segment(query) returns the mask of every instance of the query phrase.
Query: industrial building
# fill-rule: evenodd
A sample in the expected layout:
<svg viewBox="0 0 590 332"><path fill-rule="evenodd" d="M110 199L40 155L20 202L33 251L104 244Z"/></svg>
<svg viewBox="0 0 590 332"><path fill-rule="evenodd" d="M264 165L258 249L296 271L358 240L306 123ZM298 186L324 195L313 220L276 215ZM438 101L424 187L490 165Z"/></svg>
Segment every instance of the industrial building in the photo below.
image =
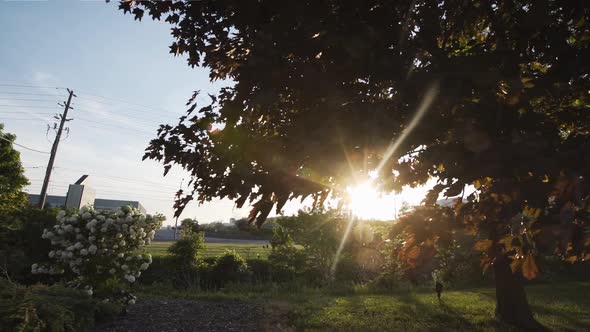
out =
<svg viewBox="0 0 590 332"><path fill-rule="evenodd" d="M138 209L145 214L146 212L145 208L141 205L139 201L96 198L96 193L89 182L88 175L84 175L73 184L70 184L66 196L47 195L45 207L55 207L73 209L79 209L84 206L93 205L96 210L114 210L124 206L131 206ZM40 195L34 194L29 194L29 204L33 205L37 205L40 199Z"/></svg>

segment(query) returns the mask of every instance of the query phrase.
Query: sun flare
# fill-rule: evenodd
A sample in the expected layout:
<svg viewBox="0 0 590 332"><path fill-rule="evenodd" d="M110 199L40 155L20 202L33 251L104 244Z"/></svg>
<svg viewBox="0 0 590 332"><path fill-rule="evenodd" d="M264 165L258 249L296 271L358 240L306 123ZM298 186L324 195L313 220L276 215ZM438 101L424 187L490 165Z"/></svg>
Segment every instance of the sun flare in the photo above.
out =
<svg viewBox="0 0 590 332"><path fill-rule="evenodd" d="M383 207L379 203L381 198L379 194L372 186L370 182L366 182L349 188L348 190L350 197L349 207L353 215L357 216L357 217L370 219L375 217L378 212L382 212Z"/></svg>
<svg viewBox="0 0 590 332"><path fill-rule="evenodd" d="M430 186L418 188L405 188L402 192L397 194L391 193L380 193L375 187L373 181L367 181L347 188L349 199L348 207L354 216L363 219L391 220L396 219L402 204L406 203L410 205L417 205L421 202Z"/></svg>

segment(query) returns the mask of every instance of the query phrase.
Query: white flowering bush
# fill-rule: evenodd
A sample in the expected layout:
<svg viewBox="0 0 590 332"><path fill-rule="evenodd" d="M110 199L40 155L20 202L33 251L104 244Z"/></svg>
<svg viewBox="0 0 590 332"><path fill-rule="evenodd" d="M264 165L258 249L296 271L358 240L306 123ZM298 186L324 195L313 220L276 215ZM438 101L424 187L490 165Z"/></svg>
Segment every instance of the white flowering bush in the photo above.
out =
<svg viewBox="0 0 590 332"><path fill-rule="evenodd" d="M123 283L132 284L148 268L152 261L151 254L141 253L141 248L150 243L164 219L162 215L144 215L138 210L131 207L124 207L116 211L97 211L90 207L83 207L78 213L72 212L60 211L57 216L57 224L51 229L44 229L42 237L51 241L52 250L48 254L51 264L33 264L30 271L35 274L46 274L70 276L69 284L81 289L91 296L98 289L106 299L111 297L114 289ZM126 300L130 305L134 301L134 297L128 296Z"/></svg>

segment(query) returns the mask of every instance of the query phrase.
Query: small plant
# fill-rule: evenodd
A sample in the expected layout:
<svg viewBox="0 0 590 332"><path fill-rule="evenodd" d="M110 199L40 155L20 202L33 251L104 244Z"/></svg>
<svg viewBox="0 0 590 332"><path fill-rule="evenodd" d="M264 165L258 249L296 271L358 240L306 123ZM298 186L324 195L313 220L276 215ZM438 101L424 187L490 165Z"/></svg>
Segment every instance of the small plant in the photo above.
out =
<svg viewBox="0 0 590 332"><path fill-rule="evenodd" d="M93 326L96 319L107 319L113 317L121 311L121 306L113 303L105 303L95 300L78 290L65 287L60 284L49 286L43 285L23 286L9 282L4 279L0 278L0 298L2 299L0 307L0 330L5 331L83 331Z"/></svg>
<svg viewBox="0 0 590 332"><path fill-rule="evenodd" d="M214 280L219 288L230 282L237 282L244 281L248 275L248 266L245 259L238 254L235 250L226 250L223 255L218 257L212 267L211 266Z"/></svg>
<svg viewBox="0 0 590 332"><path fill-rule="evenodd" d="M120 291L122 283L132 284L149 266L152 261L152 256L138 251L152 240L163 219L161 215L143 215L139 210L129 207L124 207L120 210L114 211L96 211L91 208L82 208L79 213L60 211L57 217L57 224L51 229L44 229L42 238L50 240L53 250L49 251L50 264L33 264L30 271L34 274L64 275L69 286L81 289L89 295L98 292L100 297L111 298ZM131 304L133 297L129 296L120 300Z"/></svg>
<svg viewBox="0 0 590 332"><path fill-rule="evenodd" d="M173 281L176 286L182 288L200 288L200 274L197 266L200 252L205 249L204 238L204 232L195 232L193 228L188 227L183 229L182 238L170 246L168 250L171 256L171 262L174 267L174 274Z"/></svg>

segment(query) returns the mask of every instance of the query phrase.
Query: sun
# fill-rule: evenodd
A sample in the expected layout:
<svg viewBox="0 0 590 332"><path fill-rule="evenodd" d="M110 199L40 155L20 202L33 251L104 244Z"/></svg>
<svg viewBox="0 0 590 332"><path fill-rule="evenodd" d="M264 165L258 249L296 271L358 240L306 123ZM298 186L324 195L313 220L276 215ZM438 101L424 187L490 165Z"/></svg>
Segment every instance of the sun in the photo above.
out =
<svg viewBox="0 0 590 332"><path fill-rule="evenodd" d="M381 193L376 189L372 179L347 188L347 192L349 196L349 200L348 207L354 216L363 219L390 220L394 220L398 217L398 213L401 207L404 203L412 206L419 205L424 198L427 192L434 184L428 183L425 187L413 188L404 188L402 192L397 194L391 193Z"/></svg>
<svg viewBox="0 0 590 332"><path fill-rule="evenodd" d="M389 214L394 212L393 204L389 201L389 205L384 201L384 196L379 194L375 189L370 182L365 182L348 188L349 198L349 207L353 215L360 218L367 219L381 219Z"/></svg>

